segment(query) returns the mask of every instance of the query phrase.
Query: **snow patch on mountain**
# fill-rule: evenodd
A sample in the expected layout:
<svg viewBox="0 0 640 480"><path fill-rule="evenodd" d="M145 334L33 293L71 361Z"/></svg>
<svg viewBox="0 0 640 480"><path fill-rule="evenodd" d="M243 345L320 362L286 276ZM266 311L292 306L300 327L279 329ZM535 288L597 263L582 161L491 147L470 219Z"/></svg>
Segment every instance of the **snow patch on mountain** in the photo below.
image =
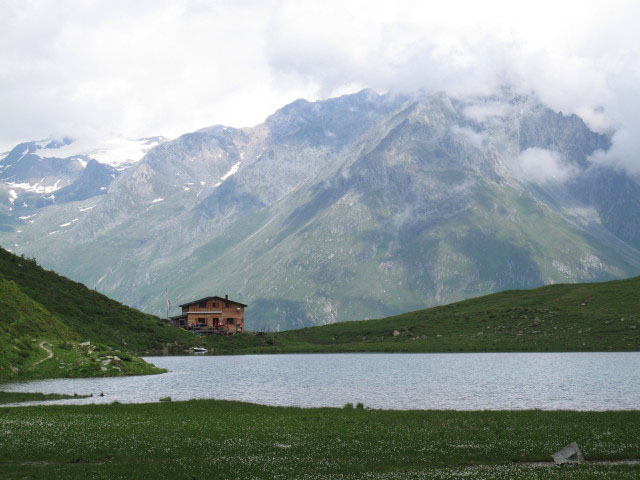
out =
<svg viewBox="0 0 640 480"><path fill-rule="evenodd" d="M98 143L94 141L81 139L71 141L60 146L54 145L50 142L46 145L42 145L48 141L35 142L40 147L36 154L41 157L48 157L67 158L77 156L85 156L93 158L102 163L117 167L127 163L131 163L139 161L151 148L168 140L161 136L157 137L134 139L113 139L102 141ZM78 158L83 167L86 167L86 160ZM24 152L28 154L28 147Z"/></svg>
<svg viewBox="0 0 640 480"><path fill-rule="evenodd" d="M69 222L67 222L58 226L62 227L66 227L71 225L79 220L77 217Z"/></svg>
<svg viewBox="0 0 640 480"><path fill-rule="evenodd" d="M214 187L218 187L219 186L227 179L233 175L237 172L241 163L239 160L236 164L234 164L228 172L220 178L220 181L215 184L214 183Z"/></svg>
<svg viewBox="0 0 640 480"><path fill-rule="evenodd" d="M40 184L45 181L44 177L41 181L35 184L24 183L10 182L3 182L7 185L12 188L16 188L21 189L28 192L41 193L46 193L46 194L54 192L62 188L59 184L60 184L60 180L57 180L55 184L51 186L44 186Z"/></svg>

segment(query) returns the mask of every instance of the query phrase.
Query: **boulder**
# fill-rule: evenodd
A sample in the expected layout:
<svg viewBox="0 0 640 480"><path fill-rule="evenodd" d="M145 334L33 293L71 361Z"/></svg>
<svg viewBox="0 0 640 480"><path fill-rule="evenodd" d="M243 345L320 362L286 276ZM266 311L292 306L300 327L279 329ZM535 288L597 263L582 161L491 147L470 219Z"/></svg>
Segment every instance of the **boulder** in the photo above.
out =
<svg viewBox="0 0 640 480"><path fill-rule="evenodd" d="M584 461L584 458L577 443L573 442L557 452L552 455L553 459L556 464L573 463L580 463Z"/></svg>

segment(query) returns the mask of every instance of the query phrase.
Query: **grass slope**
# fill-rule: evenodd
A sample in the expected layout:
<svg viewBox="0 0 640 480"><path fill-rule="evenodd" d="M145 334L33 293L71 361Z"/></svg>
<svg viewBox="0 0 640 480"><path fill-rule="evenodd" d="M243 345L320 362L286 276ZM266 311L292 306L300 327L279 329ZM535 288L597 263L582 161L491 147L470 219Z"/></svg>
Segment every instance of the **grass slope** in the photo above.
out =
<svg viewBox="0 0 640 480"><path fill-rule="evenodd" d="M194 341L188 333L167 327L156 317L136 311L55 273L42 269L32 260L22 258L0 249L0 378L37 378L157 373L162 371L127 353L149 351L159 352L166 343L177 345L181 340ZM53 359L49 354L48 348L53 350Z"/></svg>
<svg viewBox="0 0 640 480"><path fill-rule="evenodd" d="M144 313L124 305L65 277L39 267L35 261L20 257L0 248L0 272L6 279L14 281L23 293L45 308L81 337L96 342L131 351L133 353L160 352L165 344L191 338L188 334L169 327L162 323L158 317Z"/></svg>
<svg viewBox="0 0 640 480"><path fill-rule="evenodd" d="M274 407L214 400L132 405L53 406L0 409L0 468L3 478L82 478L105 479L143 478L250 479L442 479L460 478L475 479L631 479L640 476L640 465L589 465L554 467L536 467L512 463L530 461L550 461L552 453L574 440L579 443L587 460L640 458L640 411L614 412L521 411L515 412L393 411L331 408L309 409Z"/></svg>
<svg viewBox="0 0 640 480"><path fill-rule="evenodd" d="M0 276L0 378L19 373L26 365L34 362L45 353L33 340L37 338L47 338L51 340L59 340L67 336L70 340L75 338L73 332L57 318L22 292L15 283Z"/></svg>
<svg viewBox="0 0 640 480"><path fill-rule="evenodd" d="M506 351L628 351L640 349L640 277L600 283L552 285L531 290L512 290L446 305L381 319L346 322L269 334L256 338L260 344L257 348L254 341L241 345L240 339L235 339L238 352L457 352ZM224 354L230 345L225 339L214 339L210 346Z"/></svg>

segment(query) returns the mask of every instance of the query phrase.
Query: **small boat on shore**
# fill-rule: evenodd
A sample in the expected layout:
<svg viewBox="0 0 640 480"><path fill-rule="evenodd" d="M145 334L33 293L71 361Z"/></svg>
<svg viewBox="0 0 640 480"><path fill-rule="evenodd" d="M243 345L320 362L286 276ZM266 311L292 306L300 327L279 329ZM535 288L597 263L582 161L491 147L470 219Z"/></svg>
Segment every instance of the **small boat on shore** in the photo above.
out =
<svg viewBox="0 0 640 480"><path fill-rule="evenodd" d="M208 352L208 349L207 349L203 347L192 347L191 350L194 353L203 354Z"/></svg>

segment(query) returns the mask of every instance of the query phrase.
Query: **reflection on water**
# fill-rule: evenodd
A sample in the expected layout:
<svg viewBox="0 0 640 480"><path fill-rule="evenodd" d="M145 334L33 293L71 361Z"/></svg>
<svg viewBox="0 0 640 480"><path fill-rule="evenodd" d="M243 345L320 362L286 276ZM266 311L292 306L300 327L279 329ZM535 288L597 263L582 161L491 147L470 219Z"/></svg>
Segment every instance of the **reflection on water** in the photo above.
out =
<svg viewBox="0 0 640 480"><path fill-rule="evenodd" d="M390 409L568 409L581 410L640 409L640 352L618 353L490 353L468 354L331 354L151 357L145 359L170 371L163 375L86 379L55 379L5 384L0 388L11 391L92 394L94 398L45 402L52 404L110 403L114 401L125 403L154 402L169 395L173 400L204 398L237 400L264 404L313 407L324 406L341 406L347 403L363 402L367 407Z"/></svg>

